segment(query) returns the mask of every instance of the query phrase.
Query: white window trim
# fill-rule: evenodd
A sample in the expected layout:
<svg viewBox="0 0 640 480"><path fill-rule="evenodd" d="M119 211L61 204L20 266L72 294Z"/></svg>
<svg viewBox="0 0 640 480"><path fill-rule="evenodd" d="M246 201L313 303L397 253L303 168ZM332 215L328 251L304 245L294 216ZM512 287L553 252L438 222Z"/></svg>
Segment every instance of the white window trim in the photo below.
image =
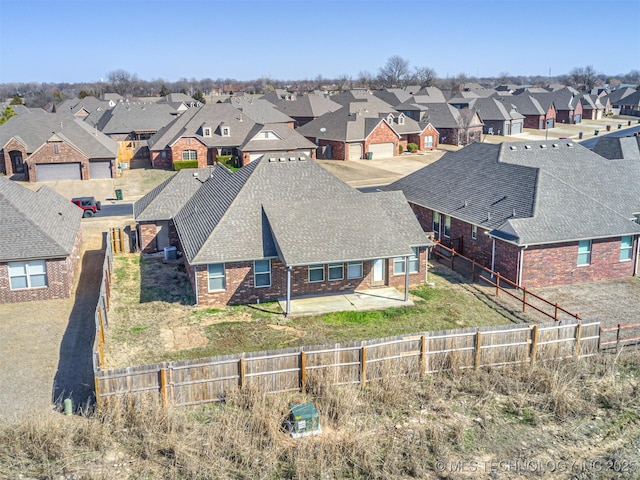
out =
<svg viewBox="0 0 640 480"><path fill-rule="evenodd" d="M219 292L226 291L226 266L223 262L218 264L207 264L207 284L208 292ZM223 282L224 288L220 289L210 289L210 280L213 278L222 278ZM218 275L212 276L210 272L210 265L222 265L223 271L223 275Z"/></svg>
<svg viewBox="0 0 640 480"><path fill-rule="evenodd" d="M401 275L405 275L405 257L394 257L393 260L393 264L392 275L397 276ZM402 271L400 272L396 272L396 265L401 265L402 267Z"/></svg>
<svg viewBox="0 0 640 480"><path fill-rule="evenodd" d="M432 226L432 231L437 233L439 236L440 232L440 228L441 216L439 212L434 211L433 213ZM436 223L436 215L438 219ZM437 223L437 229L436 227L435 229L436 225Z"/></svg>
<svg viewBox="0 0 640 480"><path fill-rule="evenodd" d="M347 279L352 279L363 278L363 264L362 260L357 262L348 262L347 265ZM358 276L353 276L349 274L349 267L351 266L359 266L360 270L360 272Z"/></svg>
<svg viewBox="0 0 640 480"><path fill-rule="evenodd" d="M13 262L9 262L7 265L7 273L9 281L10 290L15 291L31 289L39 289L48 287L48 277L46 265L46 260L35 260L37 261ZM45 285L32 287L31 277L37 275L43 275L40 273L31 273L29 270L31 265L35 265L37 264L43 266L44 273ZM11 285L11 278L22 278L25 277L27 285L26 287L14 288ZM25 271L25 275L11 275L10 270L12 266L23 266Z"/></svg>
<svg viewBox="0 0 640 480"><path fill-rule="evenodd" d="M477 227L476 225L472 225L471 236L471 237L473 240L477 240Z"/></svg>
<svg viewBox="0 0 640 480"><path fill-rule="evenodd" d="M308 265L308 283L320 283L325 281L325 271L324 264L316 264L312 265ZM322 269L322 279L320 280L311 280L311 270L315 270L313 271Z"/></svg>
<svg viewBox="0 0 640 480"><path fill-rule="evenodd" d="M197 160L197 151L192 149L182 150L182 160L185 161L193 160ZM193 152L194 156L194 158L191 158L191 153L189 152ZM185 158L185 155L186 153L188 158Z"/></svg>
<svg viewBox="0 0 640 480"><path fill-rule="evenodd" d="M451 218L448 214L444 216L444 221L443 236L447 238L450 238L451 232ZM449 230L449 232L447 235L447 230Z"/></svg>
<svg viewBox="0 0 640 480"><path fill-rule="evenodd" d="M331 281L340 281L344 279L344 263L331 263L329 264L328 265L328 280ZM331 278L331 271L332 269L336 270L337 269L340 268L341 274L340 278Z"/></svg>
<svg viewBox="0 0 640 480"><path fill-rule="evenodd" d="M620 245L620 252L619 261L622 262L629 262L633 260L633 246L634 242L633 240L633 236L624 236L621 238ZM631 240L629 247L624 247L623 249L622 242L624 238L630 238ZM624 258L626 259L621 258L622 256L623 251L625 251L629 252L629 258Z"/></svg>
<svg viewBox="0 0 640 480"><path fill-rule="evenodd" d="M203 130L203 136L207 137L211 137L212 136L211 129L210 127L205 127Z"/></svg>
<svg viewBox="0 0 640 480"><path fill-rule="evenodd" d="M271 260L260 260L258 261L254 261L254 287L257 288L262 288L271 287L272 285L272 271ZM256 279L257 275L267 275L268 273L269 283L266 285L258 285ZM269 267L268 271L260 272L257 271L256 263L260 261L261 262L268 262Z"/></svg>
<svg viewBox="0 0 640 480"><path fill-rule="evenodd" d="M580 244L582 241L578 241L578 248L577 265L578 267L587 266L591 266L592 252L593 245L591 240L585 240L585 242L589 241L589 248L587 252L580 252ZM579 263L580 261L580 256L587 254L588 254L588 259L587 263Z"/></svg>
<svg viewBox="0 0 640 480"><path fill-rule="evenodd" d="M409 274L413 274L421 272L420 271L420 252L418 247L412 247L413 253L413 255L409 257ZM411 266L413 262L416 266L417 264L417 268L418 269L412 270Z"/></svg>
<svg viewBox="0 0 640 480"><path fill-rule="evenodd" d="M230 135L230 127L222 127L221 132L221 136L225 137L229 137Z"/></svg>

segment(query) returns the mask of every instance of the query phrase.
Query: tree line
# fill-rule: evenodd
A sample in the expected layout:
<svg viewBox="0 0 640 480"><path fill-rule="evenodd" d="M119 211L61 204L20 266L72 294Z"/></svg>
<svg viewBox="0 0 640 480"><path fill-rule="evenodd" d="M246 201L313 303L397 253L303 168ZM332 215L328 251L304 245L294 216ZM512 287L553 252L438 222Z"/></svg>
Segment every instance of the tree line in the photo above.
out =
<svg viewBox="0 0 640 480"><path fill-rule="evenodd" d="M98 97L106 93L117 93L125 97L142 97L163 96L173 92L182 92L205 104L207 94L216 91L230 93L244 92L260 94L277 89L285 89L300 92L327 89L334 91L342 91L353 88L401 88L411 85L423 87L435 86L443 90L454 92L460 89L465 83L474 82L489 87L505 84L524 85L546 85L552 83L560 83L588 91L598 85L640 84L640 70L634 69L625 74L607 75L597 71L593 66L575 67L569 73L552 77L540 75L529 76L513 75L503 71L497 76L479 78L462 73L449 77L441 78L431 66L412 66L408 60L399 55L393 55L375 73L361 70L355 78L347 74L334 78L325 78L321 74L312 79L285 80L263 77L248 81L241 81L231 78L204 79L184 78L172 82L162 79L147 80L141 79L135 74L122 69L114 70L108 73L105 81L69 83L10 83L0 85L0 101L19 99L27 107L43 107L57 104L66 99L92 95Z"/></svg>

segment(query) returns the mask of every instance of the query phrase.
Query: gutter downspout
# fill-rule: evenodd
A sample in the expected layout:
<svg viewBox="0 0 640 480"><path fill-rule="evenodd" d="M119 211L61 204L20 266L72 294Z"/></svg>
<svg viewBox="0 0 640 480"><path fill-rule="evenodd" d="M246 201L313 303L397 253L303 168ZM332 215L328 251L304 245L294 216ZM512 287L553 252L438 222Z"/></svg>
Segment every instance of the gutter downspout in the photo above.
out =
<svg viewBox="0 0 640 480"><path fill-rule="evenodd" d="M635 259L635 263L633 275L634 276L638 275L639 262L640 256L640 237L639 235L636 239Z"/></svg>
<svg viewBox="0 0 640 480"><path fill-rule="evenodd" d="M404 301L407 302L409 298L409 256L405 256L405 284Z"/></svg>
<svg viewBox="0 0 640 480"><path fill-rule="evenodd" d="M493 273L495 270L495 238L492 237L492 247L491 266L491 271L492 271L491 276L492 280L494 278L494 274Z"/></svg>
<svg viewBox="0 0 640 480"><path fill-rule="evenodd" d="M198 292L197 273L197 266L194 266L194 281L195 301L195 305L197 305L199 304L198 297Z"/></svg>
<svg viewBox="0 0 640 480"><path fill-rule="evenodd" d="M518 287L522 287L523 262L524 256L524 250L528 249L528 245L527 244L520 249L519 254L518 278Z"/></svg>
<svg viewBox="0 0 640 480"><path fill-rule="evenodd" d="M291 308L291 266L287 266L287 280L286 301L286 308L285 315L289 315Z"/></svg>

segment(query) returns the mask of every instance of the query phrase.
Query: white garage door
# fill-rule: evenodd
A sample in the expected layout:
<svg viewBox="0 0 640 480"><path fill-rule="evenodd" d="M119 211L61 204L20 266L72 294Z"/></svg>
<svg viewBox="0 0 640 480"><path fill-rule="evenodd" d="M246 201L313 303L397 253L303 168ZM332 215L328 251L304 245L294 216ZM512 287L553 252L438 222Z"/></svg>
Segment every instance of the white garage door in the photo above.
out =
<svg viewBox="0 0 640 480"><path fill-rule="evenodd" d="M369 150L373 155L373 159L380 158L386 158L393 157L395 152L395 147L394 143L380 143L376 144L369 144Z"/></svg>
<svg viewBox="0 0 640 480"><path fill-rule="evenodd" d="M41 182L47 181L68 180L80 180L81 178L80 163L62 163L58 164L36 164L36 181Z"/></svg>
<svg viewBox="0 0 640 480"><path fill-rule="evenodd" d="M362 145L360 144L348 144L348 157L347 155L348 160L354 160L361 159L363 155Z"/></svg>
<svg viewBox="0 0 640 480"><path fill-rule="evenodd" d="M522 133L522 124L520 123L514 123L512 126L512 135L518 134Z"/></svg>
<svg viewBox="0 0 640 480"><path fill-rule="evenodd" d="M108 161L90 161L90 179L107 179L112 178L111 166L111 162L107 160Z"/></svg>
<svg viewBox="0 0 640 480"><path fill-rule="evenodd" d="M265 154L263 153L251 153L249 157L250 161L251 162L260 158Z"/></svg>

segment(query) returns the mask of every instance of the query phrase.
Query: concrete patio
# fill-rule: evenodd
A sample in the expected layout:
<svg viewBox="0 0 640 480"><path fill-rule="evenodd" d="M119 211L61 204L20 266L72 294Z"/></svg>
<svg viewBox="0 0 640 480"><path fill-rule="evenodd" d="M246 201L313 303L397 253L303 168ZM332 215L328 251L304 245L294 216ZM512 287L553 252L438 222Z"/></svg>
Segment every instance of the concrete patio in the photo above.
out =
<svg viewBox="0 0 640 480"><path fill-rule="evenodd" d="M293 298L291 300L291 310L289 315L293 317L316 315L334 312L345 311L361 311L374 310L398 307L411 306L415 304L411 301L404 301L404 294L393 287L382 288L356 291L338 294ZM284 312L286 309L286 299L279 299L279 304Z"/></svg>

